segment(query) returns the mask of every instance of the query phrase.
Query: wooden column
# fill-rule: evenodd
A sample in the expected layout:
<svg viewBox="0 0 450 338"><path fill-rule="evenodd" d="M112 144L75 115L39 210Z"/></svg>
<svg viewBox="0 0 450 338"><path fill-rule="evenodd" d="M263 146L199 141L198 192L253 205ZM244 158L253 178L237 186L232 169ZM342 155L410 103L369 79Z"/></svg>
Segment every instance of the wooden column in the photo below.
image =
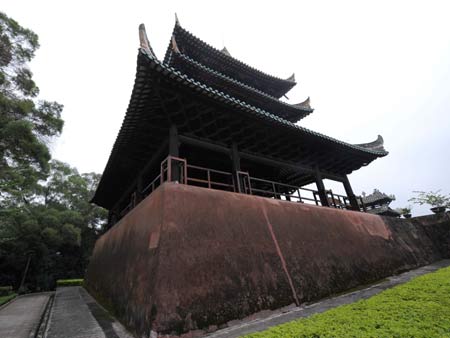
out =
<svg viewBox="0 0 450 338"><path fill-rule="evenodd" d="M180 143L179 139L178 132L176 125L172 125L169 130L169 155L173 157L179 157L179 153ZM168 178L169 181L180 181L180 170L179 163L173 162L171 164L171 177Z"/></svg>
<svg viewBox="0 0 450 338"><path fill-rule="evenodd" d="M136 204L137 204L141 201L142 201L144 196L143 193L144 186L143 185L143 178L141 173L139 173L138 176L136 183Z"/></svg>
<svg viewBox="0 0 450 338"><path fill-rule="evenodd" d="M317 169L316 168L315 175L315 179L318 192L319 196L322 206L326 206L328 207L330 206L329 203L324 185L322 176L319 170Z"/></svg>
<svg viewBox="0 0 450 338"><path fill-rule="evenodd" d="M233 143L231 149L232 170L232 172L234 180L234 186L235 192L241 192L241 188L240 179L237 172L241 171L240 160L240 158L237 145L236 143Z"/></svg>
<svg viewBox="0 0 450 338"><path fill-rule="evenodd" d="M347 175L345 175L342 182L351 206L352 211L353 210L360 211L360 208L356 197L353 191L349 181Z"/></svg>

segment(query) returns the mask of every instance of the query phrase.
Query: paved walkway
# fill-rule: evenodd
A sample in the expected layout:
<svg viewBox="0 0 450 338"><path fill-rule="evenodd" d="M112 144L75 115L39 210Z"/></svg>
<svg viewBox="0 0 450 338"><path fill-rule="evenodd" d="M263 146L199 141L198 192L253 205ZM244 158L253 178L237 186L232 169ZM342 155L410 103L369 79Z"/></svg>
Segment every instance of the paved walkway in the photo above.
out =
<svg viewBox="0 0 450 338"><path fill-rule="evenodd" d="M46 338L132 338L121 325L102 308L93 299L82 287L63 287L57 289L53 306L47 327Z"/></svg>
<svg viewBox="0 0 450 338"><path fill-rule="evenodd" d="M45 293L41 294L33 294L19 297L0 309L0 338L28 338L35 335L33 333L37 330L43 313L51 295L51 293Z"/></svg>
<svg viewBox="0 0 450 338"><path fill-rule="evenodd" d="M419 276L432 272L442 268L450 266L450 260L443 260L438 262L413 270L395 276L389 277L384 281L380 283L372 285L364 289L345 294L308 305L297 307L292 306L283 310L274 311L262 318L250 320L243 320L227 328L215 332L206 336L208 338L232 338L239 337L243 335L265 330L270 327L274 326L297 319L307 317L317 313L320 313L338 306L352 303L360 300L369 298L385 290L409 281L413 278Z"/></svg>
<svg viewBox="0 0 450 338"><path fill-rule="evenodd" d="M106 338L101 327L100 327L79 293L79 287L65 287L57 289L54 302L48 323L47 338L59 338L68 337L73 338L77 337Z"/></svg>

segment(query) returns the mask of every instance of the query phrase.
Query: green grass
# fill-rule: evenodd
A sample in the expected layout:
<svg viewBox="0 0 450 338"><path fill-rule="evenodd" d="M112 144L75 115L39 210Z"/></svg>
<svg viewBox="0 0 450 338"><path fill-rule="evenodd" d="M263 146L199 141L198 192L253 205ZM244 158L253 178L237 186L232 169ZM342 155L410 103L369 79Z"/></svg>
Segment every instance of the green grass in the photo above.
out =
<svg viewBox="0 0 450 338"><path fill-rule="evenodd" d="M85 279L66 279L62 280L57 280L57 286L83 286L84 280Z"/></svg>
<svg viewBox="0 0 450 338"><path fill-rule="evenodd" d="M383 292L369 299L346 305L306 318L279 325L265 331L245 336L249 338L322 338L340 337L347 338L353 337L376 338L417 338L450 337L450 268L445 268L435 272L416 278L409 282Z"/></svg>
<svg viewBox="0 0 450 338"><path fill-rule="evenodd" d="M0 299L0 306L6 303L17 296L17 294L13 293L12 294L5 296L1 296Z"/></svg>

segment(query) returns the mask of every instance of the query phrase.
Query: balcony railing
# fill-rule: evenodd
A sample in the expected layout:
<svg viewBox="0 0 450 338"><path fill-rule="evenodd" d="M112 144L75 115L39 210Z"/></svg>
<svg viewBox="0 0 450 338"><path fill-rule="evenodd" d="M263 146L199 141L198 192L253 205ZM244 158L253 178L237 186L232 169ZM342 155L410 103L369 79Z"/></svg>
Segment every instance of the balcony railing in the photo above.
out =
<svg viewBox="0 0 450 338"><path fill-rule="evenodd" d="M248 172L238 171L236 176L229 172L188 164L186 160L178 157L168 156L161 164L160 173L138 193L143 197L150 195L154 190L164 182L175 181L184 184L207 188L241 193L294 202L314 204L318 206L322 206L318 191L313 189L291 185L259 178L251 177ZM336 194L330 190L326 190L326 196L329 206L340 209L351 209L350 199L347 196ZM130 203L120 212L120 216L122 216L132 209L137 202L136 194L133 194ZM361 197L357 197L361 211L366 211L365 207Z"/></svg>

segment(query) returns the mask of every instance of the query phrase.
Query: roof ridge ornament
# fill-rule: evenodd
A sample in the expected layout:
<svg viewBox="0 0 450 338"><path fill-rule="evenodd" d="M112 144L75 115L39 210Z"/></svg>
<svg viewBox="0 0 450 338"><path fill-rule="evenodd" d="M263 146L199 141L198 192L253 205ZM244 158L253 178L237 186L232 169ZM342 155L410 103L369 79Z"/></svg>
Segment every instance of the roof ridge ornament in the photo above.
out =
<svg viewBox="0 0 450 338"><path fill-rule="evenodd" d="M308 109L312 109L311 106L310 101L310 97L308 96L306 100L300 103L296 104L295 105L295 106Z"/></svg>
<svg viewBox="0 0 450 338"><path fill-rule="evenodd" d="M295 82L295 74L294 72L291 76L286 79L288 81Z"/></svg>
<svg viewBox="0 0 450 338"><path fill-rule="evenodd" d="M227 55L230 56L231 56L231 55L225 46L221 49L221 51L222 53Z"/></svg>
<svg viewBox="0 0 450 338"><path fill-rule="evenodd" d="M172 50L177 53L180 53L180 51L176 42L176 39L174 35L172 35L171 40Z"/></svg>
<svg viewBox="0 0 450 338"><path fill-rule="evenodd" d="M367 149L377 151L386 151L384 148L384 140L382 136L380 135L379 134L376 140L372 142L359 144L355 144L356 146Z"/></svg>
<svg viewBox="0 0 450 338"><path fill-rule="evenodd" d="M176 12L175 13L175 24L176 26L180 26L181 28L181 25Z"/></svg>
<svg viewBox="0 0 450 338"><path fill-rule="evenodd" d="M142 22L139 26L139 31L140 47L156 58L155 54L151 46L146 33L145 25Z"/></svg>

